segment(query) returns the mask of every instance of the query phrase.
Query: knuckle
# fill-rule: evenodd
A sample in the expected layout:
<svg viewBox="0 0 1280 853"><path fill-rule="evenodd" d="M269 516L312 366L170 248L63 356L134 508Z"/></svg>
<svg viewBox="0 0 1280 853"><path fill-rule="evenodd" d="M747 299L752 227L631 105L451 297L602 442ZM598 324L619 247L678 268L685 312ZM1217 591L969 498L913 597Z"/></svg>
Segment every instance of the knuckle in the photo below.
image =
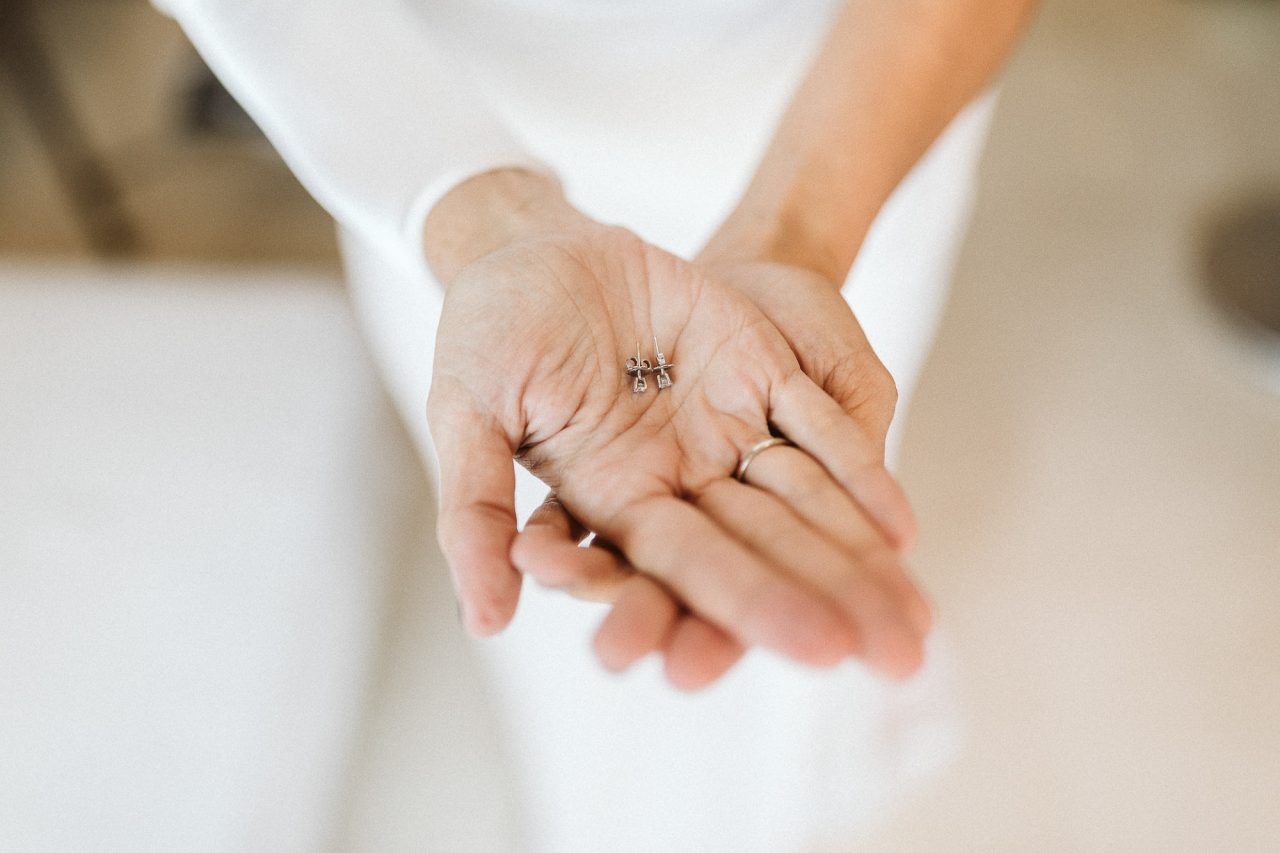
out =
<svg viewBox="0 0 1280 853"><path fill-rule="evenodd" d="M872 410L881 415L892 416L899 398L899 390L895 379L880 360L868 354L849 355L839 362L831 371L836 387L847 389L852 396L852 409Z"/></svg>
<svg viewBox="0 0 1280 853"><path fill-rule="evenodd" d="M900 396L898 385L891 373L882 365L878 365L874 374L875 378L871 383L875 391L875 396L879 399L882 406L892 413L896 407Z"/></svg>

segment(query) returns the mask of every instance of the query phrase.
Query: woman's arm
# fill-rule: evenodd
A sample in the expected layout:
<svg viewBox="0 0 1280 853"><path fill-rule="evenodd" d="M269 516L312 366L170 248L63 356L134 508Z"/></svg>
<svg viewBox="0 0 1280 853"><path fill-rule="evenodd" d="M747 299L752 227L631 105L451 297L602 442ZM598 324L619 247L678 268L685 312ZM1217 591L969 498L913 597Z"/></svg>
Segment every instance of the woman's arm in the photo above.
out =
<svg viewBox="0 0 1280 853"><path fill-rule="evenodd" d="M957 113L989 82L1027 21L1035 0L849 0L840 14L814 64L792 102L745 195L704 250L703 259L713 262L769 261L812 270L838 286L844 283L865 233L892 191Z"/></svg>
<svg viewBox="0 0 1280 853"><path fill-rule="evenodd" d="M260 126L310 192L343 224L384 249L421 262L421 231L427 213L441 195L470 176L505 165L539 169L486 106L446 44L420 24L402 0L170 0L154 0L180 23L204 59Z"/></svg>

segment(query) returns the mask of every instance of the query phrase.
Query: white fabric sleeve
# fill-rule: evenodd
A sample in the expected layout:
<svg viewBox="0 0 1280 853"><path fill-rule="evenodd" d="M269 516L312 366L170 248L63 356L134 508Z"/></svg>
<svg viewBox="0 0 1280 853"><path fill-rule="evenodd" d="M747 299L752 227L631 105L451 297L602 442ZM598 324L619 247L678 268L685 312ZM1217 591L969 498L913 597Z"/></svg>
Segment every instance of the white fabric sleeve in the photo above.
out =
<svg viewBox="0 0 1280 853"><path fill-rule="evenodd" d="M156 0L154 4L177 20L209 66L262 129L303 184L339 222L382 250L421 259L421 232L426 215L441 196L467 177L496 168L511 166L550 171L527 155L470 84L463 64L416 16L404 0Z"/></svg>

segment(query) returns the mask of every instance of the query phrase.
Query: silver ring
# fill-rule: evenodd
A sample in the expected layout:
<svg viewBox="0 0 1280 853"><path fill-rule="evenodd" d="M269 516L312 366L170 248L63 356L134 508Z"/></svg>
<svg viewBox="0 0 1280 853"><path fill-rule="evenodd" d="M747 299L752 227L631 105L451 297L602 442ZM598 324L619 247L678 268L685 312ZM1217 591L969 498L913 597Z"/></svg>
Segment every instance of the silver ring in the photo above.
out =
<svg viewBox="0 0 1280 853"><path fill-rule="evenodd" d="M745 482L745 475L750 464L759 454L768 449L777 446L794 446L792 442L783 437L770 437L755 444L743 454L734 474L734 478L740 482Z"/></svg>

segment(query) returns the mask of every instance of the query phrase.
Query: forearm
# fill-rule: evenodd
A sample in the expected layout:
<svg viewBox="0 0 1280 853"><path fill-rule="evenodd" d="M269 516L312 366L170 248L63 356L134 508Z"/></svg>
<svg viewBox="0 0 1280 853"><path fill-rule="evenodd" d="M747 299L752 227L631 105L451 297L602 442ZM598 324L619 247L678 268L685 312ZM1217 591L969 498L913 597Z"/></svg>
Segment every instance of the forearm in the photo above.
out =
<svg viewBox="0 0 1280 853"><path fill-rule="evenodd" d="M867 230L892 191L957 113L990 81L1021 31L1035 0L849 0L792 102L746 193L703 252L704 259L777 261L814 270L838 285L843 283Z"/></svg>

